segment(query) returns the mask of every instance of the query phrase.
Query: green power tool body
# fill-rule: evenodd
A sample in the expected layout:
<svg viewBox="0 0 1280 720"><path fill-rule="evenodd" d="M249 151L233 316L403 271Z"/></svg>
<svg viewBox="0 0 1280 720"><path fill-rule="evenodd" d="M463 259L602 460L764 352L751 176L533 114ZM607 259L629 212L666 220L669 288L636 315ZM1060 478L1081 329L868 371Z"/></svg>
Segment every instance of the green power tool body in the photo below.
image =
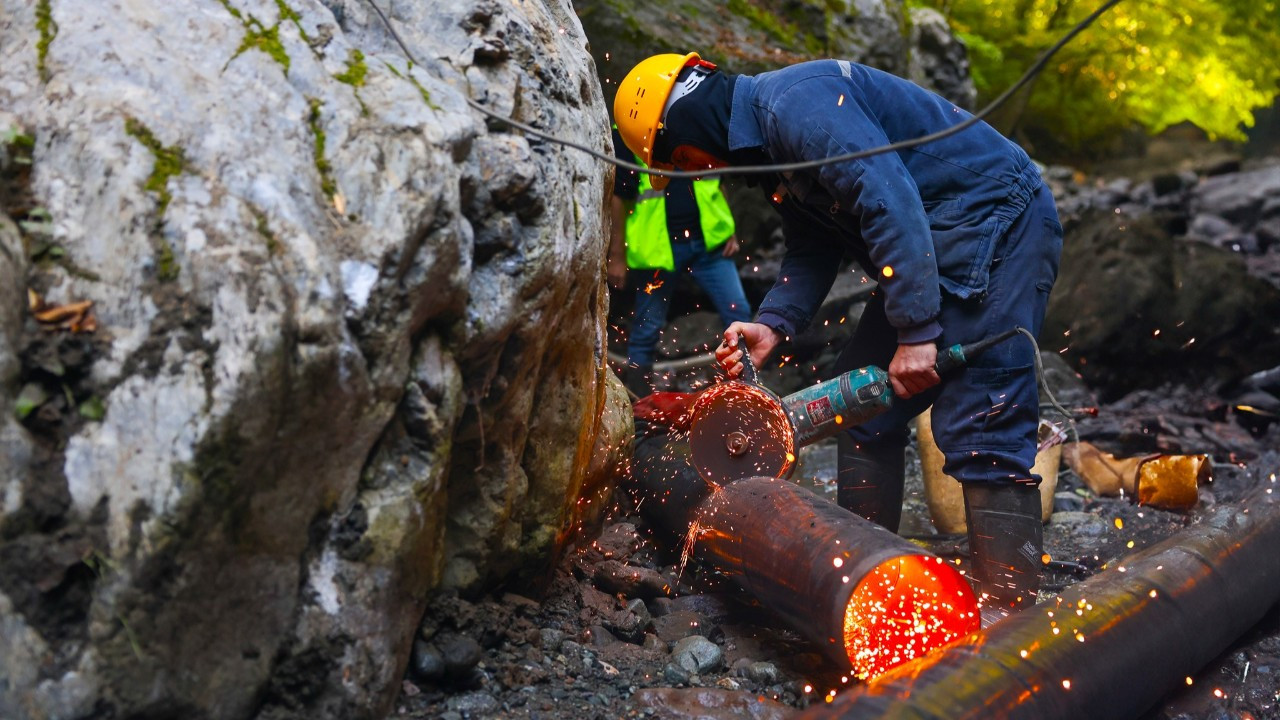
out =
<svg viewBox="0 0 1280 720"><path fill-rule="evenodd" d="M763 475L788 478L795 465L796 450L855 425L863 424L893 407L894 393L886 371L874 365L860 368L780 398L761 385L747 352L743 353L742 379L716 385L702 392L694 402L690 427L691 462L706 480L719 485L742 477ZM1016 328L970 344L957 344L939 350L934 368L940 377L965 364L982 352L1021 331ZM739 337L739 347L746 349L745 340Z"/></svg>

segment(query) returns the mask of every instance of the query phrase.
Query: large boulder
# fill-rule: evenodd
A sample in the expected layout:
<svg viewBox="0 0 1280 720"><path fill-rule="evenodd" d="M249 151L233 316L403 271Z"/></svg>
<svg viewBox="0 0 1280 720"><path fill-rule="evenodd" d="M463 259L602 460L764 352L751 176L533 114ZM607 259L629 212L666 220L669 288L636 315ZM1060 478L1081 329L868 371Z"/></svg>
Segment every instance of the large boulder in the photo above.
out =
<svg viewBox="0 0 1280 720"><path fill-rule="evenodd" d="M1205 389L1273 366L1280 353L1280 290L1263 279L1252 276L1240 254L1173 236L1167 229L1167 218L1147 213L1132 215L1107 210L1087 212L1065 223L1066 237L1058 281L1051 297L1041 343L1046 351L1058 351L1092 388L1111 400L1134 389L1171 384Z"/></svg>
<svg viewBox="0 0 1280 720"><path fill-rule="evenodd" d="M32 140L27 192L47 216L21 230L0 217L0 643L0 717L382 717L395 696L428 591L444 585L469 593L544 565L583 518L575 510L606 408L602 263L608 172L587 155L510 130L467 105L472 98L494 112L608 151L608 119L584 34L568 0L400 3L387 12L408 53L362 0L223 0L195 6L144 0L0 0L0 136ZM40 325L25 312L27 287L51 308L91 299L96 328ZM0 205L31 220L35 208Z"/></svg>

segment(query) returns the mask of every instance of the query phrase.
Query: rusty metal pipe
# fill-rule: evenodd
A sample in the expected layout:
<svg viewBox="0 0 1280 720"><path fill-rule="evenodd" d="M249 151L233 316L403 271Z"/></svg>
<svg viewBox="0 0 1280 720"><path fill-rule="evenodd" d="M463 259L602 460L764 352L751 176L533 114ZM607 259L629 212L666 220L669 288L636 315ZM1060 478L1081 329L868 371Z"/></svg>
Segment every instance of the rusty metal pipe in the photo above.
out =
<svg viewBox="0 0 1280 720"><path fill-rule="evenodd" d="M899 718L917 720L1130 719L1152 706L1263 618L1280 598L1280 491L1273 493L1270 484L1238 505L1222 505L1208 512L1199 523L1072 587L1054 599L1010 617L936 654L910 662L801 715L805 720Z"/></svg>
<svg viewBox="0 0 1280 720"><path fill-rule="evenodd" d="M675 548L691 538L694 556L725 574L824 650L829 657L861 676L871 676L978 628L977 602L966 580L954 568L903 539L788 481L766 477L741 478L713 488L688 465L686 443L659 436L637 443L631 486L643 518L664 532Z"/></svg>

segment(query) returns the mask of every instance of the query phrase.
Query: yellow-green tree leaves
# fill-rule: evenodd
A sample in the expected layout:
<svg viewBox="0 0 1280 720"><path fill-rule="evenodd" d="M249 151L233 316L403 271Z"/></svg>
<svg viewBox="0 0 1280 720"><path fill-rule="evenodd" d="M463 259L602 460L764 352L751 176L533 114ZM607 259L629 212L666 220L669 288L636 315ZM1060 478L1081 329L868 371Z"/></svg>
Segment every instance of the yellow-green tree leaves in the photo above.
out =
<svg viewBox="0 0 1280 720"><path fill-rule="evenodd" d="M1280 90L1280 3L1275 0L1130 0L1118 4L1058 53L1023 96L1014 100L997 118L997 125L1077 152L1107 148L1121 131L1137 125L1152 133L1188 120L1212 137L1243 141L1245 128L1253 124L1253 110L1271 104ZM944 12L969 47L973 73L981 96L989 100L1012 84L1045 49L1096 8L1101 0L913 0Z"/></svg>

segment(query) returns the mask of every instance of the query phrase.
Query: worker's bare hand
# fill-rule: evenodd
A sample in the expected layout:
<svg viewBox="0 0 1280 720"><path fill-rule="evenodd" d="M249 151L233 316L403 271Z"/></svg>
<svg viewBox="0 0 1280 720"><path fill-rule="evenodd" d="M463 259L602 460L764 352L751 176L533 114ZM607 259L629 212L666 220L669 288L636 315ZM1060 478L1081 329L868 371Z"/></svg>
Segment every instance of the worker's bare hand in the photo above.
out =
<svg viewBox="0 0 1280 720"><path fill-rule="evenodd" d="M937 355L937 349L932 341L914 344L900 344L890 364L889 371L890 382L897 396L905 399L924 391L941 381L935 370Z"/></svg>
<svg viewBox="0 0 1280 720"><path fill-rule="evenodd" d="M619 290L625 288L627 272L627 266L625 258L619 257L609 257L607 264L607 279L610 286Z"/></svg>
<svg viewBox="0 0 1280 720"><path fill-rule="evenodd" d="M778 345L782 338L778 333L768 326L759 323L741 322L734 322L724 332L724 339L715 351L717 360L731 378L738 377L743 371L742 352L738 345L738 337L742 334L747 344L754 367L760 367L771 352Z"/></svg>
<svg viewBox="0 0 1280 720"><path fill-rule="evenodd" d="M734 257L740 248L740 245L736 238L736 235L733 235L724 243L722 251L722 256L727 258Z"/></svg>

